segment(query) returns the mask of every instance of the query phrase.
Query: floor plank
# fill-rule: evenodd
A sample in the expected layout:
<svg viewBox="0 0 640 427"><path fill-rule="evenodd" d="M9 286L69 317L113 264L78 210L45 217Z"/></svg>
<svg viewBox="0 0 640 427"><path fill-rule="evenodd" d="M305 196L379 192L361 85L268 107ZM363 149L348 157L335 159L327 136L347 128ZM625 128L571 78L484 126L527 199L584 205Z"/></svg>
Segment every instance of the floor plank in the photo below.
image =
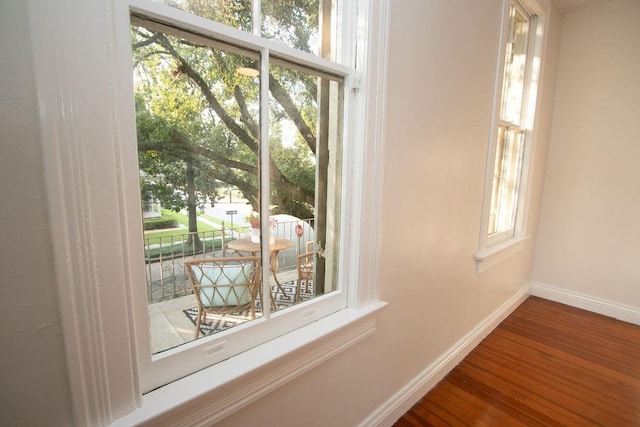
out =
<svg viewBox="0 0 640 427"><path fill-rule="evenodd" d="M640 426L640 327L603 316L536 297L529 297L432 390L393 425L398 427L451 425L458 426L592 426Z"/></svg>

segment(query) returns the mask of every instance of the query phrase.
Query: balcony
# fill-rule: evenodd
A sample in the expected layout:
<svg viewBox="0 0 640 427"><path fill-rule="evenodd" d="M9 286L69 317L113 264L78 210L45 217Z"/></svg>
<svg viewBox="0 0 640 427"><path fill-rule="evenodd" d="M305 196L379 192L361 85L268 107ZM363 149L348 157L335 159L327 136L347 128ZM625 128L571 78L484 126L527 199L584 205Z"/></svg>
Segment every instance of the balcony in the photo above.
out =
<svg viewBox="0 0 640 427"><path fill-rule="evenodd" d="M175 230L175 234L167 235L163 232L163 237L154 237L154 233L145 233L145 261L146 283L152 352L157 353L194 340L195 325L184 311L196 307L196 302L189 280L184 270L184 260L198 258L235 256L239 254L227 247L230 241L250 236L250 229L245 226L230 228L223 223L219 228L212 231L192 233ZM279 252L275 266L275 273L281 283L294 283L297 279L296 259L298 255L305 252L305 243L314 239L312 221L295 219L279 220L271 231L273 235L290 240L293 244L288 248ZM296 234L296 226L302 226L302 235ZM270 276L272 287L277 290L274 278Z"/></svg>

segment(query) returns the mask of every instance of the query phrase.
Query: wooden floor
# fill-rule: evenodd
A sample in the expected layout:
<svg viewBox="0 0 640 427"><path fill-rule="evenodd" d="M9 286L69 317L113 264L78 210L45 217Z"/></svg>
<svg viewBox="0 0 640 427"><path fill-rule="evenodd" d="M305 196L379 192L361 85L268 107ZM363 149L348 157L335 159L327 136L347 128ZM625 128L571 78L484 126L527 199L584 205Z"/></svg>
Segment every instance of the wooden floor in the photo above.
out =
<svg viewBox="0 0 640 427"><path fill-rule="evenodd" d="M640 426L640 327L543 299L530 297L499 326L433 389L394 425L399 427L440 425L473 426L554 426Z"/></svg>

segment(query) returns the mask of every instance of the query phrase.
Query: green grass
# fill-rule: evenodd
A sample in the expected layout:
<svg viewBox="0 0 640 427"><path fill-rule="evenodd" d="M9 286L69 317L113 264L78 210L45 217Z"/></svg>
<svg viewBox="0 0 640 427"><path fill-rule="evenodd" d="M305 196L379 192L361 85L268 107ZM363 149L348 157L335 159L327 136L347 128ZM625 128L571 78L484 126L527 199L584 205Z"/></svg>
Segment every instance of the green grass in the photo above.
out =
<svg viewBox="0 0 640 427"><path fill-rule="evenodd" d="M145 231L152 230L158 230L174 228L178 225L173 217L168 218L166 217L157 217L153 218L148 218L143 220L144 228Z"/></svg>
<svg viewBox="0 0 640 427"><path fill-rule="evenodd" d="M161 231L147 231L144 233L145 241L145 246L157 245L161 244L162 248L149 248L145 249L146 259L156 259L160 257L169 258L176 256L181 256L203 252L201 247L197 251L185 244L188 238L188 216L184 214L164 209L162 211L163 217L168 217L173 218L176 222L185 227L180 229L173 229ZM219 228L198 221L198 233L206 232L200 235L206 251L221 249L223 245L222 238L219 232L212 233L212 231L219 231ZM222 221L209 215L203 214L198 215L213 223L222 225ZM232 240L232 238L227 238L225 244ZM230 223L225 225L230 227ZM210 237L215 236L213 240Z"/></svg>
<svg viewBox="0 0 640 427"><path fill-rule="evenodd" d="M156 259L161 256L164 258L180 257L186 255L202 253L202 248L195 250L183 243L180 243L172 245L164 245L160 248L153 248L145 249L145 257L148 259ZM208 239L202 241L205 251L209 252L210 251L220 249L223 247L222 237L220 236L213 239L214 240ZM227 239L225 244L232 240L233 239Z"/></svg>
<svg viewBox="0 0 640 427"><path fill-rule="evenodd" d="M148 238L163 238L163 243L165 238L172 236L176 236L176 240L178 240L178 235L184 234L183 239L186 239L186 235L188 232L188 216L184 214L169 210L162 209L162 213L163 217L170 217L177 221L177 223L185 227L185 228L178 230L175 229L162 231L147 231L144 233L145 239ZM202 222L198 222L198 232L209 232L218 229L210 225ZM207 215L205 218L213 222L219 223L220 222Z"/></svg>
<svg viewBox="0 0 640 427"><path fill-rule="evenodd" d="M172 235L174 244L185 241L188 237L187 229L183 229L177 230L168 230L160 232L150 233L145 233L144 237L145 239L145 245L150 244L150 245L159 244L167 245L171 243L171 239Z"/></svg>
<svg viewBox="0 0 640 427"><path fill-rule="evenodd" d="M203 218L209 221L219 225L222 226L222 223L223 221L217 218L207 214L203 213L199 213L198 216ZM227 223L228 225L228 220Z"/></svg>
<svg viewBox="0 0 640 427"><path fill-rule="evenodd" d="M231 221L224 221L212 216L203 213L198 215L199 216L222 227L223 223L226 229L229 229L232 225ZM232 224L235 231L248 232L250 231L248 226L243 224L241 221L237 221Z"/></svg>

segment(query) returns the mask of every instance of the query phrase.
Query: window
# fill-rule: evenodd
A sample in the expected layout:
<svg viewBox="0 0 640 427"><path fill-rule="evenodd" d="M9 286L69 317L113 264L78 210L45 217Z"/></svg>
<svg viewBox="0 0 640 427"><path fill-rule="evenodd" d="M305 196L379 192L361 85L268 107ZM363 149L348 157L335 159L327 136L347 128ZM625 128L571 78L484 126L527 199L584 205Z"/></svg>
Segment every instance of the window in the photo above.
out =
<svg viewBox="0 0 640 427"><path fill-rule="evenodd" d="M206 19L189 26L190 11L241 28L254 17L252 11L236 5L232 18L197 2L179 2L181 11L168 7L157 7L154 14L140 10L133 11L131 19L133 78L141 201L162 206L161 212L186 224L187 228L164 232L145 232L144 244L147 297L150 318L151 360L143 377L143 389L152 389L322 318L347 306L347 283L340 267L346 257L340 251L344 225L342 220L344 151L345 86L355 70L319 57L331 54L330 32L322 35L329 38L324 52L320 51L318 24L311 19L298 21L297 15L331 18L331 13L319 14L320 2L305 2L295 14L290 14L288 2L265 2L271 7L260 28L272 38L264 38ZM187 260L244 255L261 255L259 290L254 292L254 307L235 314L200 313L207 308L195 298L190 282L198 278L185 272ZM303 283L297 276L296 260L306 247L315 248L309 262L312 275ZM214 208L219 205L227 206L225 212L242 212L234 223ZM166 315L161 324L151 316L160 309ZM271 42L274 37L284 38L285 45ZM192 324L185 326L185 314L191 317ZM251 222L256 228L254 240ZM189 330L199 327L196 335Z"/></svg>
<svg viewBox="0 0 640 427"><path fill-rule="evenodd" d="M526 182L528 171L528 157L531 149L537 85L542 29L542 20L528 9L537 9L535 4L524 6L516 0L505 1L500 61L496 88L495 117L494 126L489 149L489 156L483 213L483 231L480 241L480 250L476 258L479 267L488 255L492 255L522 240L526 199Z"/></svg>

